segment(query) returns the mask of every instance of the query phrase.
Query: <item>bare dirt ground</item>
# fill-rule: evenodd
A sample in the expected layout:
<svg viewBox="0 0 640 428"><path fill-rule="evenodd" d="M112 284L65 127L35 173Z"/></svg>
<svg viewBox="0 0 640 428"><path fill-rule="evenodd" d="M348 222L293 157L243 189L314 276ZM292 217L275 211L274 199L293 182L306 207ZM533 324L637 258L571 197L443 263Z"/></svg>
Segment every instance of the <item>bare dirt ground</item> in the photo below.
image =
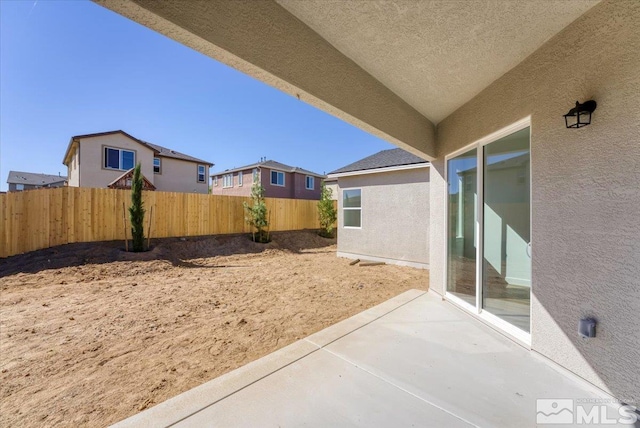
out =
<svg viewBox="0 0 640 428"><path fill-rule="evenodd" d="M243 236L159 240L152 251L138 255L121 251L122 243L73 244L0 260L0 426L103 426L114 423L384 301L410 288L427 289L428 271L387 265L367 267L349 266L349 260L336 258L334 241L321 238L311 232L276 233L270 245L255 244Z"/></svg>

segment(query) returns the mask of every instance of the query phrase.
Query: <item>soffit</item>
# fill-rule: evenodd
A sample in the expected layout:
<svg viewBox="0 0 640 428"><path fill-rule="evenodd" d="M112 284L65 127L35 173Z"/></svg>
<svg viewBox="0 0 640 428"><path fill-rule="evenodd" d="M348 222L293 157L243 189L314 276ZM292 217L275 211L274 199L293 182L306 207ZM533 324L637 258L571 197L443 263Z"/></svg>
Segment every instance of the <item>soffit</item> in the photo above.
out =
<svg viewBox="0 0 640 428"><path fill-rule="evenodd" d="M494 0L377 1L311 0L275 0L282 6L434 123L442 120L532 53L545 42L601 0L528 0L524 1Z"/></svg>

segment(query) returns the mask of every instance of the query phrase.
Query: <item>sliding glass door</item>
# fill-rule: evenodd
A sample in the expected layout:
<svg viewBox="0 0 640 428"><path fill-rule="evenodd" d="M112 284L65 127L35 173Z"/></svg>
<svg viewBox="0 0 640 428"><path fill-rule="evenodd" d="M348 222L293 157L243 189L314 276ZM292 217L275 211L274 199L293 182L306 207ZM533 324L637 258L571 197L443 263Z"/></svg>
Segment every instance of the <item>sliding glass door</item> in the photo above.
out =
<svg viewBox="0 0 640 428"><path fill-rule="evenodd" d="M482 140L464 152L447 159L448 207L447 295L472 306L483 317L509 328L514 327L525 334L530 332L531 252L530 225L531 199L530 166L530 129L527 122Z"/></svg>
<svg viewBox="0 0 640 428"><path fill-rule="evenodd" d="M478 235L477 220L478 197L477 190L477 149L472 149L448 161L448 211L449 215L448 228L448 252L447 256L448 270L447 292L474 306L476 305L476 259Z"/></svg>

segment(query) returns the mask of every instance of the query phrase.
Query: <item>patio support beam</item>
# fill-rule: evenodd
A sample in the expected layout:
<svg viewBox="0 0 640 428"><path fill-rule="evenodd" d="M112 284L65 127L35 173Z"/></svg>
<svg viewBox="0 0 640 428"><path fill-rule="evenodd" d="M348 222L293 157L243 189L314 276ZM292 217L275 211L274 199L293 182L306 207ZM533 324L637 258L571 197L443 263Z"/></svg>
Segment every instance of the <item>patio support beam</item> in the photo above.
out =
<svg viewBox="0 0 640 428"><path fill-rule="evenodd" d="M93 0L99 4L202 53L296 97L339 118L428 160L436 156L434 124L285 9L272 0L257 1L245 0L187 1L175 0Z"/></svg>

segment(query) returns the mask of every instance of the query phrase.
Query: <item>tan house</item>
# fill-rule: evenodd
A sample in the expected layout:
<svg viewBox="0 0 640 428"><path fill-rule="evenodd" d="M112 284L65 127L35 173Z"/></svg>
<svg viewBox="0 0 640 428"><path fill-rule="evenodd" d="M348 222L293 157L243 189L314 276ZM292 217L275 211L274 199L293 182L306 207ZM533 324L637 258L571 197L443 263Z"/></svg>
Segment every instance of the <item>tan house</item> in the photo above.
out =
<svg viewBox="0 0 640 428"><path fill-rule="evenodd" d="M145 179L158 191L196 193L208 193L208 184L209 168L214 164L155 144L138 139L120 130L107 132L75 136L71 138L63 160L68 169L68 185L75 187L106 188L117 182L139 162Z"/></svg>
<svg viewBox="0 0 640 428"><path fill-rule="evenodd" d="M262 160L257 163L212 174L211 194L234 196L250 196L253 182L257 181L261 183L265 190L265 197L316 200L320 199L321 184L325 176L298 167L294 167L270 160Z"/></svg>

